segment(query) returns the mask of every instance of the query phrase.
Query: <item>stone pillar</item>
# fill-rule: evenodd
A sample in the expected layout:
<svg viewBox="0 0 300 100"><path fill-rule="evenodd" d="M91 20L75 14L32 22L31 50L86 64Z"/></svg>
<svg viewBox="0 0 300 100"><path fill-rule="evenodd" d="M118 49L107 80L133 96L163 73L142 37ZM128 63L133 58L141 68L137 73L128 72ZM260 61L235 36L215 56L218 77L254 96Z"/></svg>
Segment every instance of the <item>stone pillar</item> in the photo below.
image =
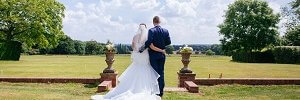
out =
<svg viewBox="0 0 300 100"><path fill-rule="evenodd" d="M101 78L100 81L100 82L107 81L112 81L112 87L114 87L118 84L118 80L117 79L118 75L116 71L115 73L100 73Z"/></svg>
<svg viewBox="0 0 300 100"><path fill-rule="evenodd" d="M183 73L177 72L178 76L179 84L178 82L178 87L185 87L184 84L185 81L194 81L195 79L196 74L194 73Z"/></svg>

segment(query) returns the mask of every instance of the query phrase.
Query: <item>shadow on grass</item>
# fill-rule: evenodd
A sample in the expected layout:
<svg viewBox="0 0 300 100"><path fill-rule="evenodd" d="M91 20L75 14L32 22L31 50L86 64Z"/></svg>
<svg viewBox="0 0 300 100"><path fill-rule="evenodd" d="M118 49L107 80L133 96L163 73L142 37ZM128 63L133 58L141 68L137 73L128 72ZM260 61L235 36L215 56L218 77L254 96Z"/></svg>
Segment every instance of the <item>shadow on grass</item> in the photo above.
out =
<svg viewBox="0 0 300 100"><path fill-rule="evenodd" d="M86 88L96 88L99 84L97 81L96 83L86 84L83 86Z"/></svg>

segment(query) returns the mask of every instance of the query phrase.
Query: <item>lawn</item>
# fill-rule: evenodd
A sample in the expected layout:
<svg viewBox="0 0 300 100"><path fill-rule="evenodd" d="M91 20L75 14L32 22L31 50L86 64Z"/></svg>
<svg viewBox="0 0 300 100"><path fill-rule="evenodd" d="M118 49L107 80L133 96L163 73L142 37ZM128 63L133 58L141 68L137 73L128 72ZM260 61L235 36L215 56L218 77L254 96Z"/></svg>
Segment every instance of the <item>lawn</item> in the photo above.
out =
<svg viewBox="0 0 300 100"><path fill-rule="evenodd" d="M72 55L74 56L58 55L38 55L34 56L21 56L21 61L0 61L0 77L99 77L99 73L106 67L105 58L104 56L80 56ZM207 78L209 73L213 77L219 77L220 73L223 73L223 78L300 78L300 65L294 64L274 64L246 63L242 63L232 62L230 57L222 56L194 56L190 57L192 61L190 65L191 69L196 73L198 78ZM182 66L181 59L179 55L173 55L167 58L165 69L166 85L169 86L176 86L177 82L177 72ZM118 55L115 59L114 68L121 74L127 67L130 63L130 55Z"/></svg>
<svg viewBox="0 0 300 100"><path fill-rule="evenodd" d="M166 92L163 100L204 100L210 99L213 100L219 99L226 100L238 99L245 100L267 100L271 99L275 100L282 99L291 99L300 100L300 86L289 85L285 86L254 86L232 85L219 85L217 86L200 86L201 94L194 94L183 92ZM0 83L0 99L11 100L66 100L64 99L71 100L89 100L90 96L95 94L96 88L91 85L77 84L71 84L73 83L65 84L49 84L27 83Z"/></svg>

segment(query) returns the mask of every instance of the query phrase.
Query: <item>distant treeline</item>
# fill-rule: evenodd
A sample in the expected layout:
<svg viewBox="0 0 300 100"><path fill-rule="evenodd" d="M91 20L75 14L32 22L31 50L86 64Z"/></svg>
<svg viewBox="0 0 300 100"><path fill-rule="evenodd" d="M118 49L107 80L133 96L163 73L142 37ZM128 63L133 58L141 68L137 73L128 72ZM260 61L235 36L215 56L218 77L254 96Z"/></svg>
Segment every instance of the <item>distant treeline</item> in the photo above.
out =
<svg viewBox="0 0 300 100"><path fill-rule="evenodd" d="M219 55L223 55L224 53L222 51L221 44L189 44L188 46L193 48L194 52L197 54L199 53L206 54L206 52L211 51L215 52L214 53L214 54ZM181 48L179 47L184 47L184 45L173 45L174 48L176 52L177 51Z"/></svg>
<svg viewBox="0 0 300 100"><path fill-rule="evenodd" d="M106 53L104 51L106 43L100 43L96 41L92 40L90 41L86 41L74 40L70 38L71 37L65 35L64 37L60 38L57 46L53 47L41 47L37 45L30 47L28 47L25 45L22 46L22 53L33 55L53 54L68 54L87 55L98 55ZM192 45L187 45L193 48L195 53L198 54L202 53L204 54L208 51L212 51L217 55L221 55L223 54L221 50L221 45L217 44L209 45L211 44L190 44ZM116 47L117 54L130 54L132 50L131 45L129 44L115 44L115 49ZM182 47L185 45L170 45L172 46L167 46L167 53L169 54L173 54L173 51L179 51L180 47Z"/></svg>
<svg viewBox="0 0 300 100"><path fill-rule="evenodd" d="M92 40L90 41L86 41L74 40L70 38L71 37L65 35L64 37L60 38L57 46L53 47L41 47L37 45L30 47L25 46L27 45L23 45L22 49L22 53L28 54L31 55L36 55L41 54L39 55L46 54L69 54L88 55L96 55L103 54L106 52L104 51L106 43L100 43L96 41ZM131 49L130 45L116 44L115 45L118 54L129 54L131 50Z"/></svg>

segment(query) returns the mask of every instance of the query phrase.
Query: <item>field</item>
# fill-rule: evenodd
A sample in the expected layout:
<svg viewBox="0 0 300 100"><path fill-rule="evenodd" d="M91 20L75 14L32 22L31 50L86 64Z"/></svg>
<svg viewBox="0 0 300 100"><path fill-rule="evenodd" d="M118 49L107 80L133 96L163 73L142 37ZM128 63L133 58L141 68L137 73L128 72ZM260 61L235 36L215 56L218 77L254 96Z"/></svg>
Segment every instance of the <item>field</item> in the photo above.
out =
<svg viewBox="0 0 300 100"><path fill-rule="evenodd" d="M209 99L214 100L218 99L227 100L237 99L248 100L264 100L277 99L275 100L282 99L291 99L300 100L300 86L295 86L291 85L287 86L253 86L231 85L221 85L217 86L200 86L200 90L203 91L201 94L192 94L184 92L167 92L162 100L205 100ZM71 100L88 100L91 95L95 95L96 88L92 87L88 85L78 84L48 84L26 83L0 83L0 99L11 100L61 100L66 99Z"/></svg>
<svg viewBox="0 0 300 100"><path fill-rule="evenodd" d="M106 67L105 58L104 56L82 56L50 55L46 56L40 55L35 56L21 56L21 61L0 61L0 77L100 77L99 73ZM193 55L191 59L192 61L190 64L191 69L196 73L198 78L207 78L209 73L213 77L218 77L222 72L224 78L300 78L300 65L292 64L272 64L246 63L242 63L232 62L230 57L222 56L197 56ZM167 86L176 86L177 82L177 72L182 66L181 59L179 55L173 55L167 58L165 69L165 77ZM114 68L121 74L127 67L130 63L130 55L118 55L115 59Z"/></svg>
<svg viewBox="0 0 300 100"><path fill-rule="evenodd" d="M78 56L74 55L70 56L62 55L48 55L46 56L39 55L35 56L22 56L20 61L0 61L0 77L99 77L99 73L106 67L104 60L105 56ZM247 63L242 63L232 62L230 57L222 56L199 56L193 55L191 58L192 61L190 65L191 69L196 73L198 78L207 78L209 73L213 77L219 77L220 73L223 73L223 78L300 78L300 65L292 64L269 64ZM201 94L192 94L184 92L167 92L162 100L177 100L222 99L226 99L230 100L235 99L259 99L263 100L274 99L300 99L300 86L291 85L281 86L254 86L232 85L220 85L216 86L200 86ZM0 82L0 99L11 100L21 100L60 99L77 99L75 100L89 99L91 95L95 94L96 89L95 85L74 84L70 83L66 84L49 84L27 83L10 83ZM182 67L180 55L172 55L167 58L165 69L166 85L169 86L176 86L177 82L177 71ZM130 55L117 55L113 67L121 74L127 67L130 63Z"/></svg>

